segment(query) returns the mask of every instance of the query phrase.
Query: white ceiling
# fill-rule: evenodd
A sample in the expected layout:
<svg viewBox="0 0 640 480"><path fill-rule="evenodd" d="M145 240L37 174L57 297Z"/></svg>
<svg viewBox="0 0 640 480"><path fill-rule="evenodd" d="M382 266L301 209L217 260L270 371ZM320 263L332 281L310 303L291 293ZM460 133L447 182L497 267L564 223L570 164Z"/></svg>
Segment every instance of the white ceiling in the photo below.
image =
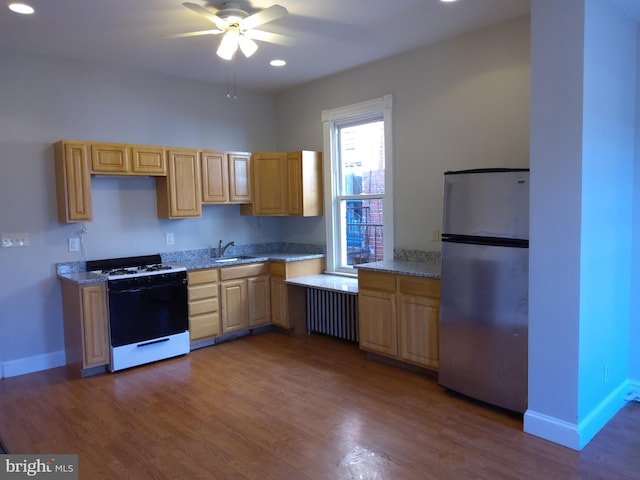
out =
<svg viewBox="0 0 640 480"><path fill-rule="evenodd" d="M434 0L238 0L239 4L251 13L276 3L288 8L289 15L264 25L260 29L295 36L298 42L292 48L259 42L260 48L252 58L246 59L239 54L235 63L235 74L238 87L276 91L441 40L445 38L528 13L530 0L459 0L453 3L444 3ZM174 34L213 28L213 24L182 5L182 0L27 0L37 11L31 16L17 15L6 8L6 0L0 7L0 47L141 69L147 71L225 84L230 64L217 57L215 53L220 37L210 35L186 38L168 38ZM274 58L282 58L288 62L286 67L276 69L267 63ZM211 0L212 6L221 7L223 1ZM207 0L190 0L205 5ZM638 0L615 0L634 3Z"/></svg>

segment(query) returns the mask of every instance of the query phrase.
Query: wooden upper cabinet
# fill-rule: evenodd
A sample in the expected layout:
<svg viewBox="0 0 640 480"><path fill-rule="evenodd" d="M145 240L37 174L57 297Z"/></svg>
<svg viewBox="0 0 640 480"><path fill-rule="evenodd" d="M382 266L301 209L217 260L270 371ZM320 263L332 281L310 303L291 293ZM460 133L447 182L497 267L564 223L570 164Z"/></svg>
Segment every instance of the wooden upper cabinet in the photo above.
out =
<svg viewBox="0 0 640 480"><path fill-rule="evenodd" d="M131 155L131 173L137 175L160 176L167 175L167 165L165 147L153 146L134 145L130 147Z"/></svg>
<svg viewBox="0 0 640 480"><path fill-rule="evenodd" d="M232 203L250 203L252 198L251 191L251 155L247 152L227 152L229 172L229 201Z"/></svg>
<svg viewBox="0 0 640 480"><path fill-rule="evenodd" d="M187 149L170 149L167 154L168 171L166 177L156 177L157 211L159 218L168 218L175 219L179 218L200 217L202 213L201 206L201 188L200 165L197 150Z"/></svg>
<svg viewBox="0 0 640 480"><path fill-rule="evenodd" d="M224 152L210 151L202 151L201 156L202 190L202 203L229 203L228 170L227 160Z"/></svg>
<svg viewBox="0 0 640 480"><path fill-rule="evenodd" d="M59 141L54 145L56 180L58 215L59 221L65 223L92 221L91 181L89 162L89 152L86 144L78 142Z"/></svg>
<svg viewBox="0 0 640 480"><path fill-rule="evenodd" d="M287 212L289 215L310 216L321 216L323 212L322 179L322 153L313 151L298 151L287 153Z"/></svg>
<svg viewBox="0 0 640 480"><path fill-rule="evenodd" d="M165 150L164 147L136 145L129 145L113 143L90 143L91 159L91 173L98 174L133 175L160 176L167 174Z"/></svg>
<svg viewBox="0 0 640 480"><path fill-rule="evenodd" d="M250 154L245 152L234 152L202 151L201 156L202 184L202 202L206 204L249 203L251 199L250 164Z"/></svg>
<svg viewBox="0 0 640 480"><path fill-rule="evenodd" d="M252 160L253 201L252 205L241 207L241 213L245 215L281 215L314 216L322 215L322 156L320 152L306 151L298 151L286 153L257 153L252 155Z"/></svg>
<svg viewBox="0 0 640 480"><path fill-rule="evenodd" d="M286 174L286 154L279 152L272 152L270 153L256 153L252 155L253 202L251 206L241 207L241 214L266 215L287 215Z"/></svg>
<svg viewBox="0 0 640 480"><path fill-rule="evenodd" d="M95 143L90 144L91 160L91 172L103 174L124 174L128 173L130 169L129 152L127 145L110 143Z"/></svg>

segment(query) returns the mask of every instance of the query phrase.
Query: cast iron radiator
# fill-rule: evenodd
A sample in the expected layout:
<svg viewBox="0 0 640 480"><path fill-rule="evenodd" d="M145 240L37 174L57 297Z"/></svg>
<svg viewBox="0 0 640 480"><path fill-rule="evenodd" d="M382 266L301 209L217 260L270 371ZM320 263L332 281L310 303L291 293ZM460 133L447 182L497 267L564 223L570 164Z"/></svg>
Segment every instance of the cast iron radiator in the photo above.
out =
<svg viewBox="0 0 640 480"><path fill-rule="evenodd" d="M357 294L346 293L312 288L307 288L307 329L309 333L319 333L351 341L358 342L358 325Z"/></svg>

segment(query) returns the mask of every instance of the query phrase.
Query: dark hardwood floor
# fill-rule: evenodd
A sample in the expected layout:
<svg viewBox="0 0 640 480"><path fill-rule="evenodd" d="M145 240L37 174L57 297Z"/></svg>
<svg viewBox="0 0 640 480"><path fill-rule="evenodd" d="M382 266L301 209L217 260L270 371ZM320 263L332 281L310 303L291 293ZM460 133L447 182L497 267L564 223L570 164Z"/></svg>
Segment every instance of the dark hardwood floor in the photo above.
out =
<svg viewBox="0 0 640 480"><path fill-rule="evenodd" d="M9 453L78 453L79 475L82 480L117 479L374 479L378 480L433 479L640 479L640 404L629 404L580 453L523 433L521 418L445 392L433 378L366 359L355 345L319 336L297 338L271 332L195 351L191 355L121 372L84 379L71 378L64 367L0 381L0 442Z"/></svg>

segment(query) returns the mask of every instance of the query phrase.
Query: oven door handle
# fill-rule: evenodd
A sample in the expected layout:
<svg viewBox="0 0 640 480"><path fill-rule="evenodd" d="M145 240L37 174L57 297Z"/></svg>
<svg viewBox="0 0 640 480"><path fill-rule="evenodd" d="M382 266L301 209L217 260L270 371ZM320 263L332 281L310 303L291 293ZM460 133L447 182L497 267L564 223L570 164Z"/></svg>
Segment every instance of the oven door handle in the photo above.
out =
<svg viewBox="0 0 640 480"><path fill-rule="evenodd" d="M120 288L113 288L109 289L109 293L112 294L137 293L151 290L159 288L174 287L181 285L182 283L164 283L160 284L145 285L140 287L119 289ZM186 284L186 280L184 283Z"/></svg>
<svg viewBox="0 0 640 480"><path fill-rule="evenodd" d="M142 288L134 288L130 289L114 290L109 290L109 294L114 295L119 294L138 293L144 290L148 290L150 288L154 288L152 287L146 287Z"/></svg>

